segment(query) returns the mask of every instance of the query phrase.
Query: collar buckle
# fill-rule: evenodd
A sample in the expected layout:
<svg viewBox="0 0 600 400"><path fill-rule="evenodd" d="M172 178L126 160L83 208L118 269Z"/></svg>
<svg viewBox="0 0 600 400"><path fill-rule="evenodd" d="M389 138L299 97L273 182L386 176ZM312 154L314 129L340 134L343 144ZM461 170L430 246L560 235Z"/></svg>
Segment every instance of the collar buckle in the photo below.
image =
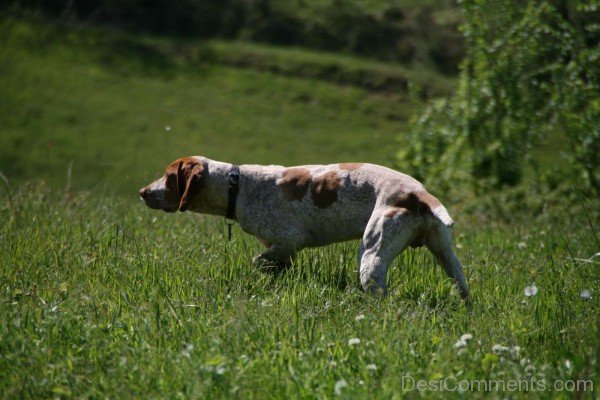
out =
<svg viewBox="0 0 600 400"><path fill-rule="evenodd" d="M233 165L231 170L228 175L228 202L227 213L225 219L228 229L228 240L231 240L231 232L232 226L235 222L235 209L236 205L237 197L239 190L240 173L239 166Z"/></svg>

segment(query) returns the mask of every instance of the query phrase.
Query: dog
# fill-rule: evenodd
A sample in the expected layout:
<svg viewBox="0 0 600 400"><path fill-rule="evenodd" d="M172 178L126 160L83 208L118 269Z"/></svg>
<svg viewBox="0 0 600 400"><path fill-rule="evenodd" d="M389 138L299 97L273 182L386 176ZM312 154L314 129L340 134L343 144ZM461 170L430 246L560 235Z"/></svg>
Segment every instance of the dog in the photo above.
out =
<svg viewBox="0 0 600 400"><path fill-rule="evenodd" d="M422 184L410 176L382 166L365 163L345 163L326 165L309 165L292 167L252 165L235 165L198 156L179 158L168 166L164 175L140 190L140 195L148 207L168 212L189 211L226 217L237 222L242 230L258 238L267 249L253 260L256 264L286 266L290 264L295 254L302 249L360 238L358 257L361 286L369 293L387 293L386 276L389 265L405 248L426 246L457 286L463 299L468 299L469 293L462 267L452 248L451 229L453 221L440 201L428 192Z"/></svg>

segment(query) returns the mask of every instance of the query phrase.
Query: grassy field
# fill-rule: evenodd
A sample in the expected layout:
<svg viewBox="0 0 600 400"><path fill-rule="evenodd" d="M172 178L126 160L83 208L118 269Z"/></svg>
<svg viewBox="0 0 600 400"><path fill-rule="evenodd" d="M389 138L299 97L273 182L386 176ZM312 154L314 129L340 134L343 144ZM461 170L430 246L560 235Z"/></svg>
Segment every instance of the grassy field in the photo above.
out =
<svg viewBox="0 0 600 400"><path fill-rule="evenodd" d="M354 242L303 252L289 272L274 277L255 270L251 264L252 256L260 250L258 241L236 230L231 244L225 241L223 220L189 214L169 215L93 192L86 196L64 197L32 184L13 196L13 206L0 202L0 282L3 289L0 300L0 392L4 398L94 397L113 398L330 398L338 394L345 398L460 397L470 380L505 380L528 386L530 392L474 389L468 396L560 398L577 397L572 390L577 380L584 399L596 396L589 385L598 385L599 287L598 261L586 261L598 248L598 239L582 207L565 208L563 218L539 217L536 224L514 224L508 228L474 223L465 216L457 215L456 241L472 293L473 305L467 309L428 252L409 249L395 263L389 274L390 295L384 299L371 298L360 290ZM416 390L410 379L447 382L444 392ZM527 298L523 290L534 283L539 292ZM465 333L473 336L463 348L456 344ZM581 297L584 290L592 292L589 301ZM571 390L555 393L563 384Z"/></svg>
<svg viewBox="0 0 600 400"><path fill-rule="evenodd" d="M63 29L52 26L38 26L18 21L3 21L3 56L0 60L0 85L4 94L0 97L0 124L4 132L0 136L0 169L6 176L22 179L41 178L62 189L66 184L66 174L72 160L72 188L87 189L102 185L137 196L137 191L129 191L162 172L167 163L183 155L201 154L211 158L240 163L292 164L297 163L321 163L350 160L392 163L400 135L414 107L405 93L376 93L350 85L337 85L318 79L309 79L211 63L213 53L200 43L182 49L159 40L152 44L127 36L91 30ZM219 54L228 52L221 43ZM234 52L240 47L228 46ZM355 65L346 59L345 65Z"/></svg>
<svg viewBox="0 0 600 400"><path fill-rule="evenodd" d="M599 258L589 258L600 251L599 202L581 195L538 199L538 191L523 191L525 197L489 194L480 208L459 204L448 206L456 222L455 243L472 291L472 305L468 309L427 251L408 249L395 263L388 276L390 295L382 299L369 297L360 290L354 241L302 252L290 270L276 277L258 271L250 264L261 244L235 228L233 242L226 243L222 219L190 214L169 215L146 208L137 198L138 187L160 174L169 160L192 153L234 162L291 164L359 160L391 165L408 117L416 106L405 93L378 93L358 86L213 62L205 44L179 45L160 39L138 41L135 37L78 28L60 28L4 19L1 26L0 89L0 170L9 180L0 197L0 398L461 398L465 396L480 398L597 398L600 348ZM334 58L294 50L294 62L331 63ZM519 204L521 212L491 219L494 205ZM340 68L380 70L381 66L345 58ZM241 44L213 43L220 55ZM247 50L269 55L278 51L249 46ZM67 192L67 172L72 161L72 180ZM525 296L534 284L537 294ZM496 385L487 393L484 384Z"/></svg>

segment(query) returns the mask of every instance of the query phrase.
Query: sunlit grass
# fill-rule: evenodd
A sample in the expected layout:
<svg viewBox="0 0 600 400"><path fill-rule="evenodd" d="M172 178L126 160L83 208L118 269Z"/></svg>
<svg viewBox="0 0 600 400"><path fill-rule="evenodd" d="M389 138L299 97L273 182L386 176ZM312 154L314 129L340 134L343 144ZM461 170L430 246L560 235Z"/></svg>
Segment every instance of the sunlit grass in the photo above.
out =
<svg viewBox="0 0 600 400"><path fill-rule="evenodd" d="M168 46L173 52L179 48L177 42L171 41L164 45L125 35L84 29L70 29L0 19L0 36L3 54L0 58L0 127L0 170L9 180L42 178L62 190L66 185L67 171L72 162L72 189L77 190L106 185L122 193L136 195L138 187L160 174L170 161L186 155L202 155L218 160L239 163L283 164L287 165L344 161L360 161L391 165L413 105L405 93L376 94L354 86L342 86L320 80L274 74L269 72L235 68L212 62L210 52L198 44L199 55L178 64L177 53L162 52L153 47ZM328 57L311 54L311 62L320 57Z"/></svg>
<svg viewBox="0 0 600 400"><path fill-rule="evenodd" d="M368 297L359 288L355 243L350 242L302 252L292 269L275 277L255 270L250 262L261 244L236 229L233 241L227 243L222 220L190 214L167 215L149 210L142 205L104 197L97 193L68 199L39 187L13 194L14 209L4 200L0 207L0 282L3 288L0 298L0 390L4 397L198 397L331 397L337 392L350 398L401 395L403 375L425 380L450 376L459 379L526 379L531 376L551 382L558 379L597 379L598 319L598 264L573 260L593 255L598 245L584 218L572 217L568 242L561 237L560 219L544 216L536 228L521 224L510 229L458 225L455 232L474 301L469 310L425 250L408 250L397 260L389 275L390 295L384 299ZM528 298L523 291L534 282L539 292ZM591 299L581 298L582 290L589 290ZM464 338L465 345L454 346Z"/></svg>

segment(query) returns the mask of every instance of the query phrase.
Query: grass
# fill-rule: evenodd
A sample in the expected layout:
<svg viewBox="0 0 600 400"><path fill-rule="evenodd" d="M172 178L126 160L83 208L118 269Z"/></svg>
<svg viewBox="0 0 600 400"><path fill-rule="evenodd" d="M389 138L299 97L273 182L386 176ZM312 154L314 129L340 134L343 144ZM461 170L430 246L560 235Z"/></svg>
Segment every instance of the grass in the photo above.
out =
<svg viewBox="0 0 600 400"><path fill-rule="evenodd" d="M160 173L168 162L183 155L198 154L233 162L299 164L357 160L391 165L413 106L404 93L377 93L358 87L247 68L234 68L215 61L205 44L185 44L72 27L68 28L3 19L0 25L0 128L0 171L9 179L0 194L0 398L335 398L462 397L465 393L410 390L411 378L438 382L445 379L451 389L464 380L514 380L543 382L548 391L469 391L469 397L593 398L598 389L600 338L598 258L588 259L599 251L598 200L566 196L550 202L532 190L483 199L472 206L448 207L457 222L454 238L472 290L473 304L467 309L426 250L407 250L395 263L388 276L390 295L383 299L369 297L360 291L354 242L303 251L290 271L276 277L254 270L250 260L260 249L259 242L235 228L233 242L226 243L223 220L189 213L170 215L150 210L137 201L137 189ZM337 61L330 56L249 45L249 49L278 64L286 53L295 62L322 65ZM595 392L551 391L555 382L593 381ZM340 67L378 70L372 64L341 58ZM235 51L240 44L212 42L219 52ZM479 213L497 209L502 218L482 220ZM474 336L463 348L454 348L463 334ZM527 298L523 290L534 283L540 292ZM72 180L68 191L66 175L72 161ZM591 300L581 299L581 291L590 290Z"/></svg>
<svg viewBox="0 0 600 400"><path fill-rule="evenodd" d="M5 20L2 24L4 56L0 62L0 86L4 89L0 101L0 123L3 133L0 137L0 169L10 180L41 178L62 189L66 184L66 174L72 160L72 183L74 189L90 189L102 183L124 193L162 172L167 163L183 155L200 154L216 159L240 163L295 164L356 160L391 164L401 134L412 109L412 103L405 94L378 94L353 86L340 86L319 80L293 77L211 63L200 48L194 61L178 61L177 54L164 53L134 37L83 29L33 25L25 22Z"/></svg>
<svg viewBox="0 0 600 400"><path fill-rule="evenodd" d="M409 84L416 85L427 96L439 96L449 94L455 85L454 79L443 76L423 66L408 67L397 64L386 63L333 53L317 52L299 48L276 47L245 42L211 41L206 49L213 52L213 56L219 61L228 65L266 71L271 71L283 75L318 79L345 85L350 85L364 88L370 91L392 93L407 92Z"/></svg>
<svg viewBox="0 0 600 400"><path fill-rule="evenodd" d="M408 249L395 263L389 274L390 295L384 299L371 298L360 290L353 242L305 251L290 270L277 277L254 270L250 258L261 249L257 241L235 229L233 242L226 243L222 220L190 214L168 215L97 193L64 197L39 185L28 185L14 193L12 209L5 200L0 205L0 284L0 392L6 398L91 397L198 398L332 398L336 392L346 398L461 397L462 393L408 390L409 376L417 380L539 380L552 389L553 382L583 380L598 384L599 287L598 260L582 262L598 250L598 236L592 232L584 209L566 210L563 220L545 214L535 226L514 223L510 228L477 225L459 216L455 237L472 292L473 305L467 309L428 252ZM571 397L574 392L492 392L492 397ZM474 336L462 350L454 345L465 332ZM533 283L540 289L536 296L526 297L523 289ZM593 297L587 301L579 297L583 289L589 289ZM487 393L475 390L468 395L483 398ZM583 398L592 398L595 392L586 391ZM509 349L492 349L497 343Z"/></svg>

